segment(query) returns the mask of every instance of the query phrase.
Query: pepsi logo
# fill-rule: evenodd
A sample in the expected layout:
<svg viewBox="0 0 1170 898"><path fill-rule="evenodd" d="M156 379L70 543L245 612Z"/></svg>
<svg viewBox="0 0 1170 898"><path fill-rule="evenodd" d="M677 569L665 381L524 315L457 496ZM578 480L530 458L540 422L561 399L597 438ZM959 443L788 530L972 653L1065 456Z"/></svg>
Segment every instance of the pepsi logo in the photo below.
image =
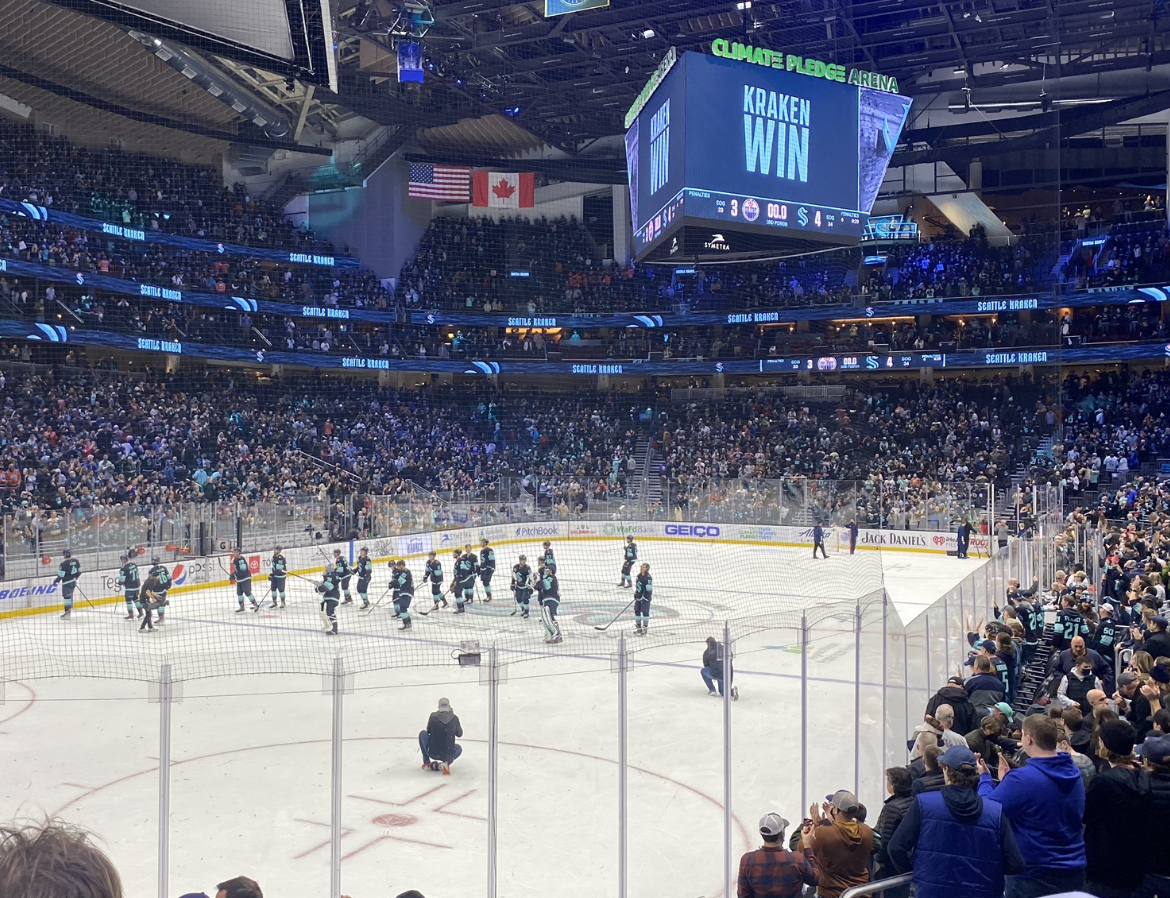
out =
<svg viewBox="0 0 1170 898"><path fill-rule="evenodd" d="M174 586L179 586L183 585L187 578L187 571L185 565L179 562L172 570L172 582Z"/></svg>

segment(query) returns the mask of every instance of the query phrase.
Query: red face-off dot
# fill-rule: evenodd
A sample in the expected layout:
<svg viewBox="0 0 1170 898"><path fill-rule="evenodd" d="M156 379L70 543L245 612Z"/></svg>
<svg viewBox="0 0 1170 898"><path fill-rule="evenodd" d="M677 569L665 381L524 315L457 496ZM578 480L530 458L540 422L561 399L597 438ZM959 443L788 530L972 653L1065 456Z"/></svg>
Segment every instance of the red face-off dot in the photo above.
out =
<svg viewBox="0 0 1170 898"><path fill-rule="evenodd" d="M393 828L404 827L412 825L418 822L418 818L405 814L385 814L373 818L372 822L377 825L384 827Z"/></svg>

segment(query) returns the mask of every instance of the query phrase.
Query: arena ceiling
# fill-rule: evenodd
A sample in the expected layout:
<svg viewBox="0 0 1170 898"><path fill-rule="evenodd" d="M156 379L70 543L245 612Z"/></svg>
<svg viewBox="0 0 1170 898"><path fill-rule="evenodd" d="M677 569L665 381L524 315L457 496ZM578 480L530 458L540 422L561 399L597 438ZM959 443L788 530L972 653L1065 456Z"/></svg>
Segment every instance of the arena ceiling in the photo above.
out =
<svg viewBox="0 0 1170 898"><path fill-rule="evenodd" d="M609 8L545 19L542 0L433 0L428 9L434 20L422 41L428 66L424 85L398 85L393 45L404 4L421 0L337 0L333 10L338 56L336 92L280 64L261 65L247 53L192 51L198 59L286 122L289 130L276 139L168 65L113 15L102 22L77 10L81 0L0 0L0 92L57 115L117 116L123 131L127 117L140 129L177 128L193 145L222 146L224 141L280 148L359 135L379 125L393 126L396 144L417 138L429 153L499 158L551 147L575 157L601 138L622 133L624 114L668 48L706 51L717 37L834 61L896 76L905 94L987 95L997 91L1030 97L1036 107L1064 80L1130 71L1130 88L1110 99L1131 99L1165 90L1170 58L1170 4L1165 0L760 0L614 0Z"/></svg>

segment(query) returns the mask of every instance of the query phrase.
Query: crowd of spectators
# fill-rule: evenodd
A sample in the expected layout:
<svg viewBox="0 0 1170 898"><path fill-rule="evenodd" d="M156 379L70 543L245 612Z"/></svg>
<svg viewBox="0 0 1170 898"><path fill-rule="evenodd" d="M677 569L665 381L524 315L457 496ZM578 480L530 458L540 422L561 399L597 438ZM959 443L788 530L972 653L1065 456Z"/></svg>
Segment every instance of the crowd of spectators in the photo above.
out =
<svg viewBox="0 0 1170 898"><path fill-rule="evenodd" d="M0 121L0 196L53 209L145 229L243 245L332 252L332 247L286 221L282 210L249 195L243 184L225 186L221 169L188 165L165 158L78 146L36 130L33 126Z"/></svg>
<svg viewBox="0 0 1170 898"><path fill-rule="evenodd" d="M1136 493L1129 481L1131 472L1138 472L1142 463L1153 462L1170 451L1170 406L1166 399L1170 381L1165 372L1143 369L1132 373L1103 372L1093 377L1083 374L1072 374L1065 378L1062 387L1063 402L1060 438L1054 442L1050 458L1036 463L1034 470L1061 484L1069 496L1100 489L1110 494L1109 500L1125 509L1136 501Z"/></svg>
<svg viewBox="0 0 1170 898"><path fill-rule="evenodd" d="M0 256L87 273L98 273L125 280L222 296L238 296L318 307L392 309L392 295L370 271L345 268L328 268L283 264L176 248L165 245L130 241L12 214L0 214ZM18 281L8 289L29 294L30 301L37 299L28 286ZM70 295L86 295L93 291L70 291Z"/></svg>

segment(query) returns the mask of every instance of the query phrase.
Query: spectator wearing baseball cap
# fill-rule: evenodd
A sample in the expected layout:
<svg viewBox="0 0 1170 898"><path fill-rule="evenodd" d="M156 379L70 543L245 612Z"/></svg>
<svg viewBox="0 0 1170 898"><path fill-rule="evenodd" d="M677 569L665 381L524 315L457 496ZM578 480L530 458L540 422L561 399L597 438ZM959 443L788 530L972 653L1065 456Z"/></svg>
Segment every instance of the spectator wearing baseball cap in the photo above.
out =
<svg viewBox="0 0 1170 898"><path fill-rule="evenodd" d="M851 887L869 882L868 861L874 845L873 830L857 818L864 816L864 808L852 792L841 790L827 797L825 802L820 808L815 804L810 807L810 817L814 824L811 832L818 879L816 894L819 898L838 898L843 891Z"/></svg>
<svg viewBox="0 0 1170 898"><path fill-rule="evenodd" d="M973 675L966 682L964 687L972 706L981 717L987 715L992 707L1005 699L1006 691L1003 679L995 674L992 659L984 655L976 655L973 660Z"/></svg>
<svg viewBox="0 0 1170 898"><path fill-rule="evenodd" d="M1116 617L1115 608L1110 602L1104 602L1099 609L1099 621L1095 631L1089 643L1089 648L1104 657L1113 658L1118 644L1122 635L1122 630Z"/></svg>
<svg viewBox="0 0 1170 898"><path fill-rule="evenodd" d="M1148 829L1150 787L1148 775L1134 758L1135 730L1127 720L1106 720L1100 728L1100 755L1110 766L1095 776L1087 788L1084 820L1087 862L1086 889L1101 898L1125 898L1141 886L1145 872L1145 860L1133 852L1135 833L1142 833Z"/></svg>
<svg viewBox="0 0 1170 898"><path fill-rule="evenodd" d="M775 813L769 813L760 819L759 828L762 839L761 848L743 854L740 862L737 893L738 898L784 898L801 895L805 885L815 886L817 882L817 869L812 847L811 825L802 828L800 853L783 848L784 834L789 825L787 820Z"/></svg>
<svg viewBox="0 0 1170 898"><path fill-rule="evenodd" d="M1070 755L1056 752L1062 732L1059 723L1044 715L1032 715L1024 718L1021 741L1028 760L1024 766L1012 769L1001 754L999 762L1000 784L994 785L986 764L980 759L977 766L980 772L978 795L999 803L1011 826L1027 866L1022 874L1006 873L1005 898L1034 898L1083 888L1086 862L1082 826L1085 804L1085 787L1081 774Z"/></svg>
<svg viewBox="0 0 1170 898"><path fill-rule="evenodd" d="M1166 850L1165 839L1170 830L1170 738L1149 738L1141 745L1141 759L1149 780L1149 811L1148 824L1145 831L1146 843L1144 853L1146 864L1146 875L1143 884L1143 895L1170 895L1170 851Z"/></svg>
<svg viewBox="0 0 1170 898"><path fill-rule="evenodd" d="M960 893L966 898L998 898L1004 894L1005 874L1021 874L1027 868L1008 820L997 802L983 799L976 790L979 779L976 755L964 745L949 749L938 758L946 782L941 790L916 796L890 842L887 853L897 872L913 872L915 898L949 898Z"/></svg>

